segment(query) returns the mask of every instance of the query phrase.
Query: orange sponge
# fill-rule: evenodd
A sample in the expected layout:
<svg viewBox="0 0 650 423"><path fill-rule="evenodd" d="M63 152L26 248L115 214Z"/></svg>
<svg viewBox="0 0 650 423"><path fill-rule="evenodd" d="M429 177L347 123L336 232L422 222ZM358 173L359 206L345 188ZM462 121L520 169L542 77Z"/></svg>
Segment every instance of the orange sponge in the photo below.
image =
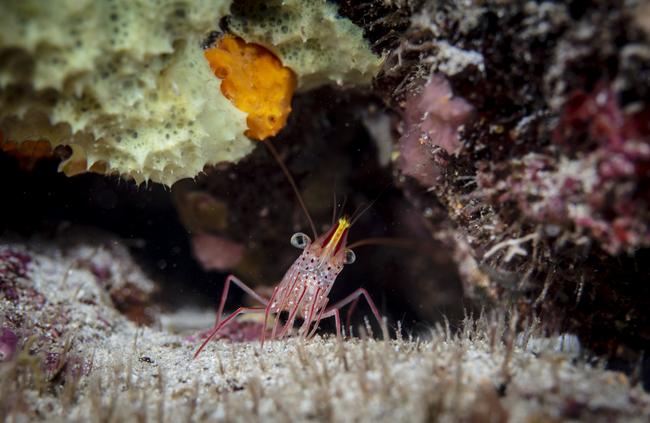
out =
<svg viewBox="0 0 650 423"><path fill-rule="evenodd" d="M248 129L245 133L248 137L259 140L263 140L278 133L286 124L287 118L291 110L291 101L296 85L296 76L292 70L282 65L281 61L271 52L262 46L246 42L240 38L230 35L224 35L215 46L205 51L205 55L215 75L222 80L221 87L222 94L234 103L236 107L248 114L247 121Z"/></svg>
<svg viewBox="0 0 650 423"><path fill-rule="evenodd" d="M45 158L49 158L53 156L52 148L49 142L40 140L41 141L36 141L28 140L21 143L17 143L12 141L3 139L3 135L0 130L0 150L17 159L21 168L25 170L32 170L39 160Z"/></svg>

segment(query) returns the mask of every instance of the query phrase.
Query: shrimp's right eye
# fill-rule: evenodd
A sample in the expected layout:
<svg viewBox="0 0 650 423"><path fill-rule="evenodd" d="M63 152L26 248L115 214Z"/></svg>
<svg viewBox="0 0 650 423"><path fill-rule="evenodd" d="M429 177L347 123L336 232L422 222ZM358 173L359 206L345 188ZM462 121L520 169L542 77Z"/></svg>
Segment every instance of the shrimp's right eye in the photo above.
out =
<svg viewBox="0 0 650 423"><path fill-rule="evenodd" d="M303 249L307 247L307 245L312 242L311 241L309 237L305 234L300 232L296 232L291 238L291 245L297 248Z"/></svg>
<svg viewBox="0 0 650 423"><path fill-rule="evenodd" d="M346 249L345 251L344 262L346 264L351 264L355 262L356 260L356 256L354 252L350 249Z"/></svg>

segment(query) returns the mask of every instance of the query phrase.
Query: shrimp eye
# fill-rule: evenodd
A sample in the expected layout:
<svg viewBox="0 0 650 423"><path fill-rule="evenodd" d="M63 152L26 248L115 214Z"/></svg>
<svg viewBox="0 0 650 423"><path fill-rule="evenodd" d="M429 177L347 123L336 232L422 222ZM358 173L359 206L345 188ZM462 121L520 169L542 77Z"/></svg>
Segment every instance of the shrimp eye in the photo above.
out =
<svg viewBox="0 0 650 423"><path fill-rule="evenodd" d="M300 232L296 232L291 238L291 245L297 248L303 249L306 248L309 243L311 243L311 239L305 234Z"/></svg>
<svg viewBox="0 0 650 423"><path fill-rule="evenodd" d="M351 250L350 249L346 249L345 252L344 263L347 264L351 264L355 262L356 261L356 257L355 253Z"/></svg>

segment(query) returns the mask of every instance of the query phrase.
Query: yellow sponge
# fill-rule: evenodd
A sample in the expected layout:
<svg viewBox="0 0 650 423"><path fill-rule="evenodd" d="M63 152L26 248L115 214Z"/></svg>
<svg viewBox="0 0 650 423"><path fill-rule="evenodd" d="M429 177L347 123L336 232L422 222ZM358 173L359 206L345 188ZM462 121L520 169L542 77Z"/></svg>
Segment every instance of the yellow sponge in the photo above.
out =
<svg viewBox="0 0 650 423"><path fill-rule="evenodd" d="M208 0L105 0L64 0L53 2L26 0L4 2L0 16L0 105L0 129L7 139L18 141L46 139L54 146L63 144L72 146L73 156L60 167L69 175L87 170L115 173L140 181L151 180L170 185L181 178L196 176L206 164L237 160L252 151L252 144L244 134L246 128L246 114L235 107L220 91L220 80L214 77L200 47L203 38L229 10L230 1Z"/></svg>

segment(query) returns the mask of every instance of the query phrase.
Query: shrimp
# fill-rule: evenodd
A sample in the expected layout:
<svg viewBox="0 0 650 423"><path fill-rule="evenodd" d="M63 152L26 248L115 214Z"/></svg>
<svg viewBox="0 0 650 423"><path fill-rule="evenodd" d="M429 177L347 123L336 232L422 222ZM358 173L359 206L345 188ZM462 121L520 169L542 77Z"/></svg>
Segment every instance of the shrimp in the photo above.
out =
<svg viewBox="0 0 650 423"><path fill-rule="evenodd" d="M352 303L348 311L346 325L349 326L350 316L360 298L365 298L385 337L387 337L385 324L375 304L368 293L364 288L359 288L343 299L331 305L328 296L337 277L347 264L352 264L356 259L355 253L347 245L349 230L360 214L355 219L344 216L334 220L329 230L318 236L312 220L289 172L271 143L266 140L266 144L288 178L308 219L314 234L314 240L302 232L295 233L291 238L291 245L304 250L290 267L280 282L273 290L269 299L261 295L232 274L226 278L219 305L216 323L194 355L195 359L210 341L215 336L239 315L254 313L264 314L263 326L260 337L260 344L264 345L270 315L278 315L284 311L289 315L283 327L279 327L279 319L275 319L270 336L271 339L282 339L287 335L297 319L302 319L302 323L298 331L298 336L306 338L313 337L322 320L334 317L337 337L341 337L340 309ZM233 283L262 305L256 307L241 307L224 319L221 318L231 283Z"/></svg>

